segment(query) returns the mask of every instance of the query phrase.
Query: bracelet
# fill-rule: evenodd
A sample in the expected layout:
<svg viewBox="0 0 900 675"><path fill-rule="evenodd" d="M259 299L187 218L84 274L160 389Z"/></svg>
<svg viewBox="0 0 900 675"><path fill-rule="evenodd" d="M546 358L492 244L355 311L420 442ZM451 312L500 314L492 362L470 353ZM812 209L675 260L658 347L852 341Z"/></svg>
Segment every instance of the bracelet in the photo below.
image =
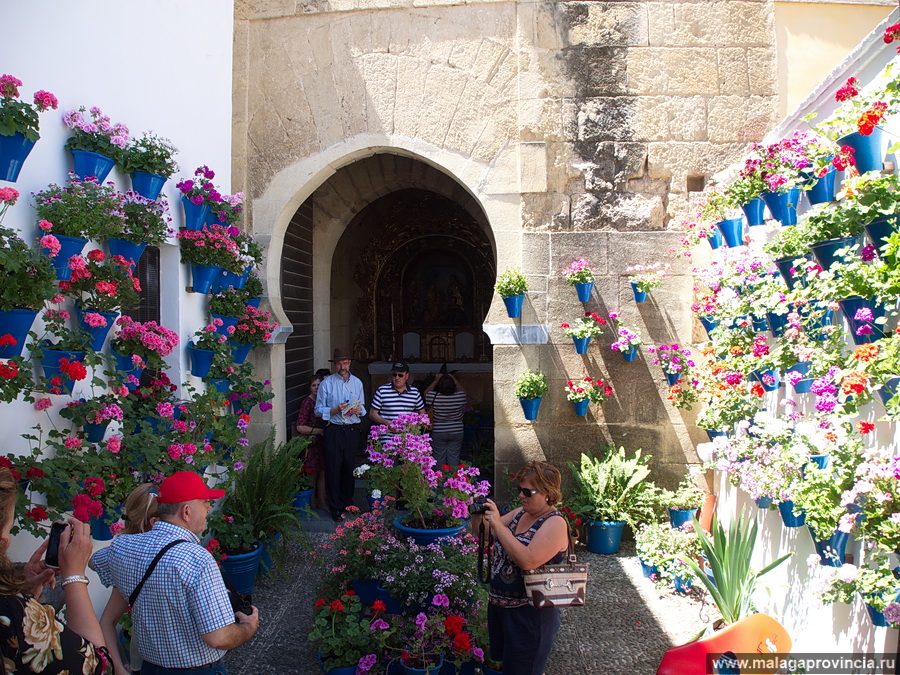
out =
<svg viewBox="0 0 900 675"><path fill-rule="evenodd" d="M86 576L80 575L71 575L63 578L60 583L60 587L64 587L69 584L74 583L82 583L87 585L91 582Z"/></svg>

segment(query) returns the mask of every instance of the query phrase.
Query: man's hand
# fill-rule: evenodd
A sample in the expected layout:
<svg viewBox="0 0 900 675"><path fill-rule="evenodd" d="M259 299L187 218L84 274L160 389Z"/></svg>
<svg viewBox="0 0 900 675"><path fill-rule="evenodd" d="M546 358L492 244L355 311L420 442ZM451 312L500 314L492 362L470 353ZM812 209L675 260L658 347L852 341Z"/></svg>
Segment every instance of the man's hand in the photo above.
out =
<svg viewBox="0 0 900 675"><path fill-rule="evenodd" d="M259 616L257 608L254 606L250 615L239 612L234 613L236 622L210 632L201 635L202 639L211 647L224 650L231 650L247 642L253 638L258 630Z"/></svg>

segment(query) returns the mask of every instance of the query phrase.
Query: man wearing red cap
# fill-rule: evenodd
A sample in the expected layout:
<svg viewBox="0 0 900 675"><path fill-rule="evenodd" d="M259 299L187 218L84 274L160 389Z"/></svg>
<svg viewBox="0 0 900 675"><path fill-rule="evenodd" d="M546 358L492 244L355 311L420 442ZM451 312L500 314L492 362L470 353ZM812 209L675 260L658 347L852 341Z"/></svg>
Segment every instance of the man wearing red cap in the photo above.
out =
<svg viewBox="0 0 900 675"><path fill-rule="evenodd" d="M117 537L109 547L94 554L92 564L105 586L114 585L124 597L131 600L133 626L144 662L141 671L142 675L218 675L227 673L221 659L230 650L252 639L258 629L258 610L254 607L251 615L233 612L219 569L213 557L200 543L199 535L206 529L211 500L223 497L225 490L209 488L197 473L182 470L165 479L159 486L158 505L158 520L149 532ZM149 575L147 571L160 552L168 546Z"/></svg>

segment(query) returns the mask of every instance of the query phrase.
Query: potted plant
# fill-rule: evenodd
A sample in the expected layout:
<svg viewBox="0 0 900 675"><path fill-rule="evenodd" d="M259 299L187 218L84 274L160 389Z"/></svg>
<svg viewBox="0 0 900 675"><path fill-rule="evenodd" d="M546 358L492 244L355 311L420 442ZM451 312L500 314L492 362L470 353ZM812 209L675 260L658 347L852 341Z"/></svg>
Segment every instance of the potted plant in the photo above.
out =
<svg viewBox="0 0 900 675"><path fill-rule="evenodd" d="M509 318L520 318L521 311L524 295L527 291L527 280L524 274L518 270L507 269L499 275L495 287L496 291L504 301Z"/></svg>
<svg viewBox="0 0 900 675"><path fill-rule="evenodd" d="M134 191L148 200L156 201L166 181L179 169L174 157L178 151L168 139L162 138L151 132L145 132L140 138L132 140L121 153L119 160L119 168L121 172L131 174Z"/></svg>
<svg viewBox="0 0 900 675"><path fill-rule="evenodd" d="M570 508L586 521L587 541L588 549L596 553L611 554L617 552L625 523L636 529L639 524L653 519L658 503L659 489L649 480L650 470L648 464L649 456L643 456L640 449L629 457L623 447L601 446L600 456L594 457L582 453L579 466L567 463L576 480L576 487L568 501Z"/></svg>
<svg viewBox="0 0 900 675"><path fill-rule="evenodd" d="M83 106L75 110L70 110L64 114L63 121L73 132L64 146L72 152L75 162L74 173L79 180L85 180L90 177L95 178L98 184L102 184L121 156L129 141L129 129L122 123L113 124L108 116L104 115L98 107L92 107L88 112Z"/></svg>
<svg viewBox="0 0 900 675"><path fill-rule="evenodd" d="M232 195L220 195L218 202L210 205L211 216L215 217L219 223L227 225L232 225L238 221L241 217L244 194L240 192Z"/></svg>
<svg viewBox="0 0 900 675"><path fill-rule="evenodd" d="M577 292L579 301L584 302L589 301L595 278L595 272L588 261L582 258L571 262L567 268L560 273L566 280L571 285L575 287Z"/></svg>
<svg viewBox="0 0 900 675"><path fill-rule="evenodd" d="M119 330L110 342L116 362L117 369L127 377L139 378L141 372L146 367L156 370L164 368L164 358L170 354L179 343L179 337L175 332L154 322L137 322L126 315L115 320ZM136 385L137 381L130 384Z"/></svg>
<svg viewBox="0 0 900 675"><path fill-rule="evenodd" d="M191 360L191 375L202 378L210 377L210 371L217 354L222 357L220 365L231 364L231 351L227 344L227 336L218 330L221 324L221 319L213 319L210 323L195 332L187 347Z"/></svg>
<svg viewBox="0 0 900 675"><path fill-rule="evenodd" d="M0 358L7 359L21 355L26 339L40 307L57 293L55 270L50 260L31 247L12 230L0 227L0 338L4 338L0 351Z"/></svg>
<svg viewBox="0 0 900 675"><path fill-rule="evenodd" d="M602 403L614 394L612 388L602 379L593 379L588 376L584 376L581 380L568 380L566 384L566 398L574 404L576 415L585 417L589 403Z"/></svg>
<svg viewBox="0 0 900 675"><path fill-rule="evenodd" d="M549 388L544 374L538 371L526 370L517 380L515 384L515 394L520 400L526 420L532 421L536 419L542 398Z"/></svg>
<svg viewBox="0 0 900 675"><path fill-rule="evenodd" d="M278 328L278 323L271 320L271 313L266 310L260 310L250 305L246 305L240 319L235 325L235 329L230 336L230 340L233 346L233 355L235 363L243 363L251 350L264 344L272 338L272 332Z"/></svg>
<svg viewBox="0 0 900 675"><path fill-rule="evenodd" d="M660 286L669 268L669 264L655 263L654 264L645 266L641 265L631 266L627 267L625 271L629 273L628 279L633 291L635 302L645 302L647 293Z"/></svg>
<svg viewBox="0 0 900 675"><path fill-rule="evenodd" d="M111 184L103 185L93 180L70 179L65 188L54 184L35 194L35 210L43 232L54 236L62 247L54 261L60 279L65 281L67 270L66 264L70 256L81 253L88 239L102 240L121 231L123 227L122 197ZM50 253L54 252L45 248Z"/></svg>
<svg viewBox="0 0 900 675"><path fill-rule="evenodd" d="M839 567L826 567L819 571L820 579L817 594L822 604L831 604L837 602L852 604L857 594L864 600L872 624L881 627L900 627L900 603L896 602L900 594L900 584L894 574L886 550L876 550L866 556L865 562L859 565L845 564Z"/></svg>
<svg viewBox="0 0 900 675"><path fill-rule="evenodd" d="M223 270L222 274L215 281L212 288L212 292L217 293L230 289L235 290L243 289L252 269L262 263L263 257L263 249L250 235L240 231L236 226L228 225L228 234L232 236L238 247L238 257L244 268L242 272L238 273L227 270Z"/></svg>
<svg viewBox="0 0 900 675"><path fill-rule="evenodd" d="M74 426L81 427L88 442L95 443L101 443L108 426L112 421L123 422L123 411L121 405L121 397L118 393L106 391L87 399L82 399L74 401L60 410L60 416L71 421Z"/></svg>
<svg viewBox="0 0 900 675"><path fill-rule="evenodd" d="M753 164L746 163L739 173L739 177L728 185L725 190L730 199L741 207L745 214L749 226L757 226L764 224L764 215L765 205L760 195L767 190L766 184L755 170Z"/></svg>
<svg viewBox="0 0 900 675"><path fill-rule="evenodd" d="M636 360L639 347L643 344L642 338L637 330L627 327L621 320L617 312L609 312L609 316L616 326L616 340L609 346L613 351L617 351L621 353L625 361L632 361Z"/></svg>
<svg viewBox="0 0 900 675"><path fill-rule="evenodd" d="M31 350L32 359L41 363L44 374L42 380L47 392L71 395L75 381L83 380L88 376L84 365L89 342L89 335L81 330L68 328L69 314L67 310L47 309L43 315L45 332Z"/></svg>
<svg viewBox="0 0 900 675"><path fill-rule="evenodd" d="M438 675L443 665L443 654L454 642L447 629L454 624L449 618L454 615L439 612L420 612L414 617L406 617L397 621L397 631L385 645L393 660L398 660L402 671L406 675Z"/></svg>
<svg viewBox="0 0 900 675"><path fill-rule="evenodd" d="M175 236L175 232L171 227L168 202L164 197L157 200L150 200L135 192L129 191L122 196L122 209L124 216L121 229L110 236L107 243L111 255L120 255L133 264L137 264L146 246L159 246L169 237Z"/></svg>
<svg viewBox="0 0 900 675"><path fill-rule="evenodd" d="M31 104L19 99L19 88L23 85L20 80L9 74L3 74L0 78L0 180L15 182L25 160L36 142L40 138L38 113L57 108L58 100L52 93L41 90L35 92Z"/></svg>
<svg viewBox="0 0 900 675"><path fill-rule="evenodd" d="M635 545L637 557L642 569L642 575L655 583L659 578L659 568L669 556L668 536L672 528L667 523L655 522L648 522L640 525L635 531Z"/></svg>
<svg viewBox="0 0 900 675"><path fill-rule="evenodd" d="M216 174L210 168L204 165L196 169L193 177L178 183L177 187L182 194L182 202L185 218L185 227L189 230L201 230L210 214L210 209L213 204L219 205L221 199L221 195L212 182Z"/></svg>
<svg viewBox="0 0 900 675"><path fill-rule="evenodd" d="M661 366L666 376L669 386L676 384L679 379L685 379L691 368L695 367L691 350L677 344L662 344L656 347L648 347L648 351L654 355L652 362Z"/></svg>
<svg viewBox="0 0 900 675"><path fill-rule="evenodd" d="M690 475L686 475L673 491L664 490L662 494L662 502L668 507L670 523L673 528L679 527L690 521L696 514L698 510L703 504L707 494L706 490L699 487Z"/></svg>
<svg viewBox="0 0 900 675"><path fill-rule="evenodd" d="M594 312L586 312L584 316L577 319L574 326L568 323L563 323L559 326L564 330L564 334L573 338L577 354L582 354L586 353L591 338L602 334L602 328L607 321Z"/></svg>
<svg viewBox="0 0 900 675"><path fill-rule="evenodd" d="M208 293L217 275L224 269L234 272L243 272L244 266L239 257L239 249L237 244L229 234L228 229L219 225L209 225L200 230L182 230L177 235L181 242L181 261L192 265L193 283L193 292Z"/></svg>
<svg viewBox="0 0 900 675"><path fill-rule="evenodd" d="M233 370L229 377L231 383L230 392L227 398L236 414L248 413L258 404L261 412L266 412L272 408L270 401L274 398L274 393L266 389L270 384L269 379L261 383L252 377L254 369L250 364L243 364L233 365Z"/></svg>
<svg viewBox="0 0 900 675"><path fill-rule="evenodd" d="M369 618L363 618L360 598L352 593L346 593L329 602L326 597L319 598L316 602L312 631L308 635L309 640L317 643L322 668L326 675L353 675L359 672L368 673L377 663L386 641L395 631L383 615L383 609L377 609Z"/></svg>
<svg viewBox="0 0 900 675"><path fill-rule="evenodd" d="M727 190L715 186L705 193L706 197L701 210L701 217L715 223L726 245L731 248L743 245L744 241L743 232L743 221L741 217L740 205L734 195Z"/></svg>

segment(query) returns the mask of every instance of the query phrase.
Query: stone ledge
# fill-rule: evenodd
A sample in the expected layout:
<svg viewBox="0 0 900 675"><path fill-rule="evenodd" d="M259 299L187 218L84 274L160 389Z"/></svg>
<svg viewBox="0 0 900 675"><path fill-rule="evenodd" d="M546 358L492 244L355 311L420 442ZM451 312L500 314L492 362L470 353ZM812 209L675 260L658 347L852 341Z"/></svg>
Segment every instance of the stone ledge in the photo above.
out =
<svg viewBox="0 0 900 675"><path fill-rule="evenodd" d="M484 324L483 329L488 336L492 345L535 344L546 344L550 341L547 329L545 325L518 325Z"/></svg>

